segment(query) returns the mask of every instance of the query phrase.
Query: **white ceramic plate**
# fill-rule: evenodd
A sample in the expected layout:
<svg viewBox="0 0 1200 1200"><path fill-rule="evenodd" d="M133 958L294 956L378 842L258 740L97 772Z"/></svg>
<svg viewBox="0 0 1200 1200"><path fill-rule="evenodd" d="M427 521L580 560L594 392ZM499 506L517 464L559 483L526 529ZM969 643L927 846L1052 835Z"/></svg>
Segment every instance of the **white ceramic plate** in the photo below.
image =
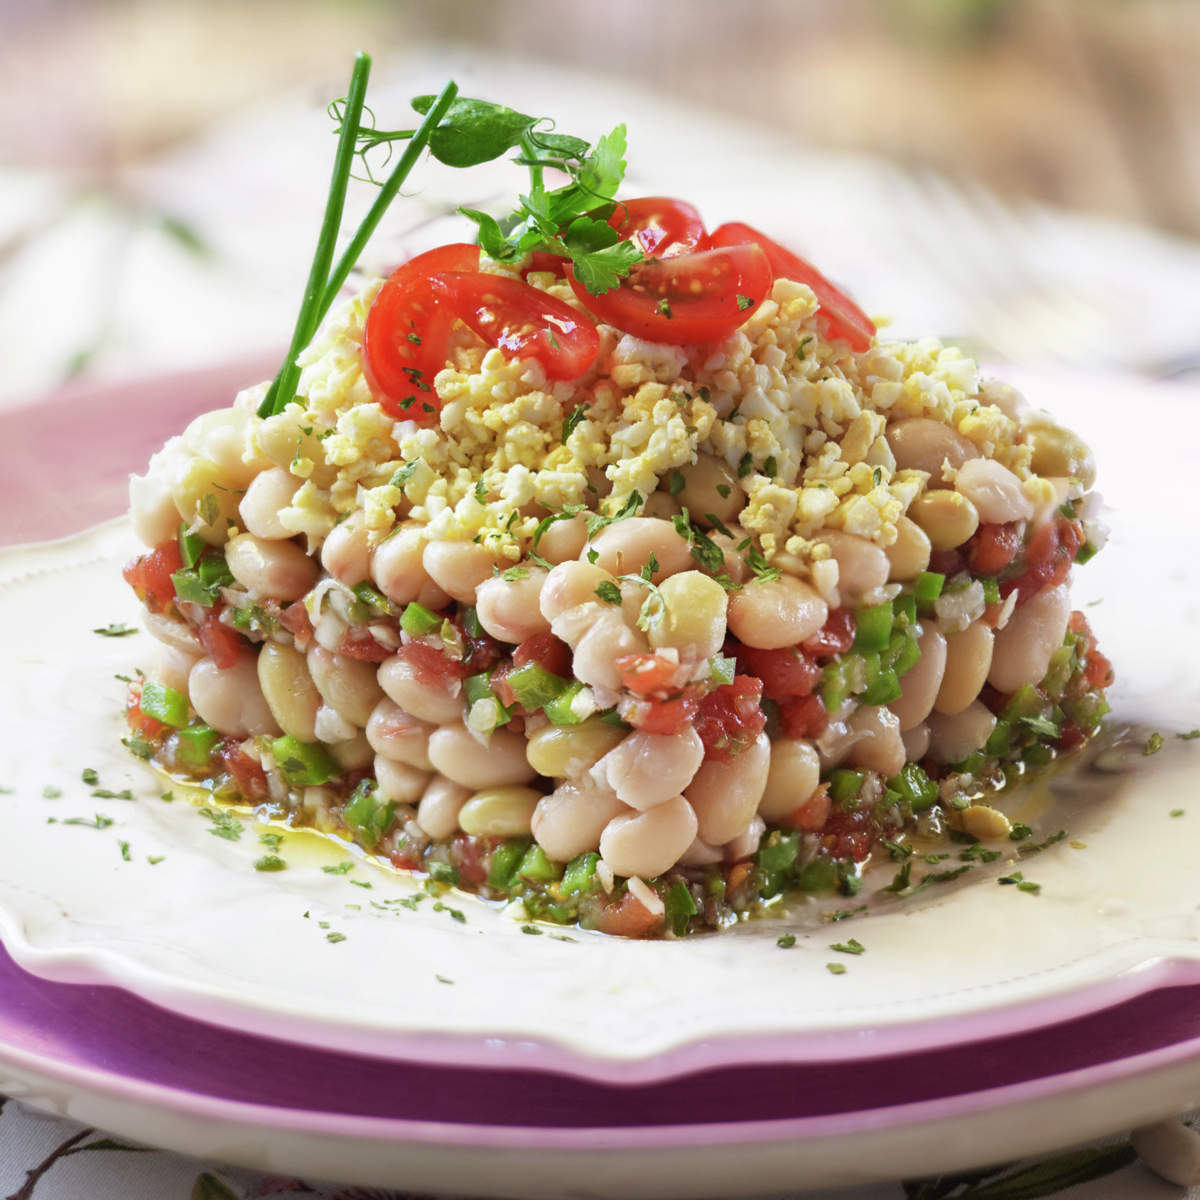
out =
<svg viewBox="0 0 1200 1200"><path fill-rule="evenodd" d="M741 1061L844 1057L1007 1032L1110 1003L1141 987L1136 969L1162 959L1185 965L1200 959L1200 806L1185 812L1200 780L1200 743L1177 742L1170 733L1200 725L1198 658L1200 573L1194 560L1189 467L1200 424L1184 393L1060 379L1046 400L1094 443L1115 515L1113 544L1077 576L1076 603L1103 602L1087 610L1117 668L1116 718L1163 728L1168 745L1156 757L1126 756L1136 769L1085 807L1072 801L1041 819L1046 830L1067 823L1071 839L1020 865L1043 889L1035 896L995 884L1004 864L972 870L963 883L837 926L801 925L793 950L776 948L779 922L754 923L729 935L641 944L574 932L574 942L523 933L519 925L469 897L451 899L465 921L425 900L415 912L382 902L412 892L407 882L360 863L347 877L319 870L342 856L290 835L279 853L291 864L284 873L256 873L251 863L265 851L252 827L236 843L211 836L208 822L183 800L162 802L163 781L120 746L122 685L112 677L139 665L152 652L147 635L105 639L90 631L114 621L136 623L136 605L118 570L136 546L120 521L58 543L5 550L0 558L0 606L10 650L0 714L5 734L0 766L9 852L0 868L0 933L17 962L39 975L67 981L113 982L189 1016L350 1050L440 1061L524 1061L626 1081L652 1079L726 1058L732 1041ZM828 974L829 943L852 935L868 948L841 977ZM79 776L87 766L110 792L131 788L134 800L94 798ZM1043 791L1012 799L1014 815L1035 819L1048 798ZM98 813L114 822L103 830L64 823Z"/></svg>

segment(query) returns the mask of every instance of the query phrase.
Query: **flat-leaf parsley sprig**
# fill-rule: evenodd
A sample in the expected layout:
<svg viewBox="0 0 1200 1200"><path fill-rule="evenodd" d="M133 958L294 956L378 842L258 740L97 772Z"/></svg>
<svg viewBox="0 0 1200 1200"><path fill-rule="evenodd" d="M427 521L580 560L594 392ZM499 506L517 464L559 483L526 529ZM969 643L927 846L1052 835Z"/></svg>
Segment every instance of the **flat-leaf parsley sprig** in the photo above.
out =
<svg viewBox="0 0 1200 1200"><path fill-rule="evenodd" d="M326 207L305 291L285 360L257 412L263 418L279 413L293 400L299 378L298 355L310 342L382 218L425 149L445 165L465 169L517 151L514 161L529 170L530 186L515 210L501 220L469 208L459 210L478 225L478 241L485 254L499 261L516 261L537 250L568 258L581 284L595 296L612 289L644 255L634 242L622 239L608 221L616 206L615 195L625 173L626 130L621 124L593 145L584 139L555 132L547 117L534 117L492 102L458 96L457 85L451 81L436 95L417 96L411 105L424 119L413 129L379 130L365 102L371 59L362 52L356 58L348 92L329 106L339 137ZM355 156L363 161L368 181L379 185L379 194L335 265L333 257ZM408 143L400 159L381 183L374 175L367 155L398 142ZM570 182L552 190L545 185L546 169L562 172Z"/></svg>

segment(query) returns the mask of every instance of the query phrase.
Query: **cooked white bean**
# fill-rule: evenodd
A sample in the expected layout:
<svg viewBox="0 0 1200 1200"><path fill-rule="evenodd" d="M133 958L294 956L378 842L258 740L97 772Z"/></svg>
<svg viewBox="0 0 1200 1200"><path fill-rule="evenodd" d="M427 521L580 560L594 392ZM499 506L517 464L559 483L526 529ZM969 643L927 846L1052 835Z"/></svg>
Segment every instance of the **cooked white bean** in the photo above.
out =
<svg viewBox="0 0 1200 1200"><path fill-rule="evenodd" d="M695 463L680 469L685 484L679 497L696 522L707 527L712 527L711 516L726 525L734 521L746 503L746 496L734 472L723 459L702 452Z"/></svg>
<svg viewBox="0 0 1200 1200"><path fill-rule="evenodd" d="M929 752L937 761L944 763L958 763L984 745L996 725L996 717L978 700L961 712L953 715L932 714L928 722L931 734Z"/></svg>
<svg viewBox="0 0 1200 1200"><path fill-rule="evenodd" d="M681 795L643 812L624 813L613 818L602 832L599 844L601 856L615 874L622 876L654 877L669 869L692 844L698 829L697 815Z"/></svg>
<svg viewBox="0 0 1200 1200"><path fill-rule="evenodd" d="M553 564L557 564L580 558L586 543L586 519L581 513L569 518L556 521L546 527L539 540L536 549L537 553Z"/></svg>
<svg viewBox="0 0 1200 1200"><path fill-rule="evenodd" d="M953 469L958 469L968 460L980 457L980 452L973 442L948 425L929 418L911 418L899 422L889 428L885 435L899 469L915 469L930 473L930 488L949 486L942 466L947 463Z"/></svg>
<svg viewBox="0 0 1200 1200"><path fill-rule="evenodd" d="M619 610L607 608L596 613L587 630L574 647L573 670L576 678L591 686L615 690L620 689L621 683L615 660L624 655L642 653L648 651L648 642L642 634L626 625Z"/></svg>
<svg viewBox="0 0 1200 1200"><path fill-rule="evenodd" d="M164 685L186 695L190 671L203 653L198 644L196 654L170 645L163 644L157 648L157 664L151 676Z"/></svg>
<svg viewBox="0 0 1200 1200"><path fill-rule="evenodd" d="M921 655L916 664L900 678L902 696L888 707L899 719L900 731L906 731L922 723L932 710L942 682L946 660L946 640L942 633L931 625L927 625L917 642Z"/></svg>
<svg viewBox="0 0 1200 1200"><path fill-rule="evenodd" d="M919 495L909 506L908 515L927 536L934 550L947 550L956 548L972 536L978 528L980 521L979 514L974 505L964 496L954 491L940 489Z"/></svg>
<svg viewBox="0 0 1200 1200"><path fill-rule="evenodd" d="M824 624L828 615L828 605L809 584L793 576L784 575L774 580L753 580L729 596L727 620L730 631L743 643L756 648L773 649L795 645L816 633Z"/></svg>
<svg viewBox="0 0 1200 1200"><path fill-rule="evenodd" d="M1178 1119L1169 1119L1132 1130L1130 1138L1133 1149L1151 1171L1171 1183L1181 1187L1190 1188L1200 1184L1200 1133L1186 1126Z"/></svg>
<svg viewBox="0 0 1200 1200"><path fill-rule="evenodd" d="M597 589L602 584L615 584L615 580L611 573L599 566L585 562L575 561L560 563L549 572L539 595L539 608L545 619L552 622L562 615L585 604L597 603Z"/></svg>
<svg viewBox="0 0 1200 1200"><path fill-rule="evenodd" d="M283 526L279 518L279 511L291 504L302 481L282 468L274 467L257 474L249 485L238 506L242 522L246 530L257 537L270 540L291 538L292 532Z"/></svg>
<svg viewBox="0 0 1200 1200"><path fill-rule="evenodd" d="M575 779L585 773L625 738L623 729L597 717L593 717L573 726L547 725L529 735L526 746L526 759L538 774L549 777Z"/></svg>
<svg viewBox="0 0 1200 1200"><path fill-rule="evenodd" d="M726 861L735 862L750 858L756 853L766 828L765 822L761 816L756 814L751 819L749 824L744 831L725 845L723 849Z"/></svg>
<svg viewBox="0 0 1200 1200"><path fill-rule="evenodd" d="M566 862L580 854L599 849L601 833L614 817L630 811L618 799L611 789L588 778L561 783L551 794L542 797L534 810L531 825L534 838L551 859Z"/></svg>
<svg viewBox="0 0 1200 1200"><path fill-rule="evenodd" d="M715 531L708 536L721 552L723 561L712 574L727 574L733 583L744 583L750 576L751 572L741 552L736 548L745 542L747 536L735 525L728 534Z"/></svg>
<svg viewBox="0 0 1200 1200"><path fill-rule="evenodd" d="M653 555L660 568L651 577L656 584L672 574L687 569L692 562L688 544L675 529L672 521L646 517L630 517L605 527L592 541L590 548L597 553L596 565L615 575L638 574Z"/></svg>
<svg viewBox="0 0 1200 1200"><path fill-rule="evenodd" d="M656 491L649 496L642 508L641 512L642 518L649 518L662 519L670 521L676 516L682 513L683 507L681 500L663 491Z"/></svg>
<svg viewBox="0 0 1200 1200"><path fill-rule="evenodd" d="M363 733L359 731L353 739L333 744L327 747L332 756L342 769L348 771L362 770L372 763L375 756L373 749Z"/></svg>
<svg viewBox="0 0 1200 1200"><path fill-rule="evenodd" d="M605 778L622 802L637 810L645 810L682 793L693 780L704 758L704 744L694 729L688 728L675 735L663 735L637 730L629 734L597 763L594 774Z"/></svg>
<svg viewBox="0 0 1200 1200"><path fill-rule="evenodd" d="M458 826L469 835L480 836L513 837L529 833L535 808L542 797L540 793L529 787L517 786L504 786L477 791L465 802L458 814Z"/></svg>
<svg viewBox="0 0 1200 1200"><path fill-rule="evenodd" d="M662 610L654 614L647 631L650 645L656 649L670 647L678 650L682 658L693 660L712 657L720 650L725 640L728 599L724 588L713 579L695 570L687 570L665 579L659 589Z"/></svg>
<svg viewBox="0 0 1200 1200"><path fill-rule="evenodd" d="M131 476L129 481L130 515L135 534L143 544L149 547L157 546L177 534L180 517L172 495L171 486L166 470L156 470L152 467L146 476Z"/></svg>
<svg viewBox="0 0 1200 1200"><path fill-rule="evenodd" d="M686 792L686 797L696 813L700 838L713 845L724 845L743 832L756 812L765 791L770 765L770 743L765 733L759 733L755 740L728 762L711 759L704 762Z"/></svg>
<svg viewBox="0 0 1200 1200"><path fill-rule="evenodd" d="M280 731L259 685L255 654L243 649L233 667L219 669L211 658L203 658L196 663L188 676L188 695L194 708L202 720L224 736L245 737L270 734L277 735Z"/></svg>
<svg viewBox="0 0 1200 1200"><path fill-rule="evenodd" d="M379 796L382 800L414 805L426 789L431 777L429 772L422 771L408 765L395 762L381 755L377 755L374 761L374 772L378 787Z"/></svg>
<svg viewBox="0 0 1200 1200"><path fill-rule="evenodd" d="M245 444L245 429L248 416L243 410L230 407L204 412L192 420L182 434L182 441L192 452L214 462L229 480L232 488L239 491L247 486L257 471L259 465L246 462L243 455Z"/></svg>
<svg viewBox="0 0 1200 1200"><path fill-rule="evenodd" d="M329 744L334 744L355 738L362 731L327 704L321 703L318 708L314 722L314 740Z"/></svg>
<svg viewBox="0 0 1200 1200"><path fill-rule="evenodd" d="M469 604L474 603L477 587L491 576L498 560L494 554L483 546L472 542L451 542L434 540L428 542L423 550L422 561L425 570L433 582L453 599Z"/></svg>
<svg viewBox="0 0 1200 1200"><path fill-rule="evenodd" d="M999 691L1008 693L1025 684L1035 684L1045 675L1052 654L1061 645L1066 632L1071 610L1067 586L1063 584L1052 588L1044 588L1015 610L1007 625L996 634L988 682Z"/></svg>
<svg viewBox="0 0 1200 1200"><path fill-rule="evenodd" d="M433 775L420 799L417 810L417 823L430 837L439 840L450 837L458 828L459 813L471 794L469 790L439 775Z"/></svg>
<svg viewBox="0 0 1200 1200"><path fill-rule="evenodd" d="M152 613L145 611L141 614L144 628L157 641L165 645L198 658L204 656L205 651L197 636L193 627L181 620L162 613Z"/></svg>
<svg viewBox="0 0 1200 1200"><path fill-rule="evenodd" d="M996 406L1008 417L1015 422L1021 422L1023 417L1030 412L1030 406L1021 393L1012 385L996 379L981 380L980 395L985 403Z"/></svg>
<svg viewBox="0 0 1200 1200"><path fill-rule="evenodd" d="M697 836L690 846L680 857L678 861L680 865L691 866L703 866L715 864L724 861L723 849L711 846Z"/></svg>
<svg viewBox="0 0 1200 1200"><path fill-rule="evenodd" d="M366 738L376 752L394 761L425 770L433 770L428 751L429 739L436 726L413 716L386 697L379 701L371 713L365 728Z"/></svg>
<svg viewBox="0 0 1200 1200"><path fill-rule="evenodd" d="M898 717L885 706L863 705L849 718L848 727L853 734L865 735L850 748L847 760L853 765L875 771L888 778L898 773L907 760Z"/></svg>
<svg viewBox="0 0 1200 1200"><path fill-rule="evenodd" d="M897 539L891 546L884 548L889 564L889 581L904 582L912 580L928 568L932 546L928 536L909 516L900 516L896 521Z"/></svg>
<svg viewBox="0 0 1200 1200"><path fill-rule="evenodd" d="M506 578L506 572L488 578L479 584L476 593L476 608L479 621L486 632L502 642L519 643L535 635L550 632L550 622L539 609L539 597L549 574L544 568L523 565L512 572L513 578Z"/></svg>
<svg viewBox="0 0 1200 1200"><path fill-rule="evenodd" d="M814 741L814 745L818 752L823 770L838 766L847 756L858 735L851 732L845 720L831 720L827 727Z"/></svg>
<svg viewBox="0 0 1200 1200"><path fill-rule="evenodd" d="M397 605L404 605L415 601L433 610L439 610L449 603L450 597L431 580L423 565L422 558L427 539L425 532L419 525L401 526L376 546L371 553L369 567L370 576L382 592Z"/></svg>
<svg viewBox="0 0 1200 1200"><path fill-rule="evenodd" d="M422 720L438 724L449 723L461 719L464 704L460 682L445 680L425 682L406 659L398 655L384 661L379 667L377 677L384 692L406 712Z"/></svg>
<svg viewBox="0 0 1200 1200"><path fill-rule="evenodd" d="M537 774L526 759L524 735L504 729L495 730L486 744L477 739L463 724L444 726L436 730L429 738L429 756L434 768L456 783L475 789L528 783Z"/></svg>
<svg viewBox="0 0 1200 1200"><path fill-rule="evenodd" d="M767 821L777 822L788 816L807 801L820 783L820 758L812 742L801 739L779 738L771 743L769 771L765 788L757 810Z"/></svg>
<svg viewBox="0 0 1200 1200"><path fill-rule="evenodd" d="M916 762L924 758L928 750L931 736L928 725L923 723L901 733L908 761Z"/></svg>
<svg viewBox="0 0 1200 1200"><path fill-rule="evenodd" d="M231 524L236 526L240 485L215 463L203 456L189 460L171 483L171 493L180 518L186 523L205 541L214 545L222 545L227 539Z"/></svg>
<svg viewBox="0 0 1200 1200"><path fill-rule="evenodd" d="M820 535L814 540L829 546L832 556L838 563L838 591L843 605L858 605L887 582L891 564L882 548L863 538L840 531L830 531Z"/></svg>
<svg viewBox="0 0 1200 1200"><path fill-rule="evenodd" d="M265 540L245 532L231 539L225 549L229 569L237 582L257 597L275 599L284 604L303 597L316 583L319 572L317 565L296 542L281 540Z"/></svg>
<svg viewBox="0 0 1200 1200"><path fill-rule="evenodd" d="M269 641L263 644L257 659L257 674L260 688L277 723L286 733L302 742L311 743L317 740L315 724L321 698L308 672L304 655L290 645Z"/></svg>
<svg viewBox="0 0 1200 1200"><path fill-rule="evenodd" d="M937 712L949 715L962 711L976 698L987 679L993 656L994 637L992 629L979 620L960 631L947 635L946 663L943 677L934 706Z"/></svg>
<svg viewBox="0 0 1200 1200"><path fill-rule="evenodd" d="M314 683L326 703L349 721L360 727L366 726L376 706L384 695L378 683L375 664L332 653L318 645L312 645L307 652L307 665Z"/></svg>
<svg viewBox="0 0 1200 1200"><path fill-rule="evenodd" d="M326 538L321 548L321 562L326 571L333 577L349 587L368 579L369 571L369 554L367 533L360 514L356 512L335 526Z"/></svg>
<svg viewBox="0 0 1200 1200"><path fill-rule="evenodd" d="M1031 470L1043 477L1064 477L1077 480L1084 491L1091 490L1096 478L1096 461L1090 448L1073 431L1051 424L1026 426L1024 441L1033 447Z"/></svg>
<svg viewBox="0 0 1200 1200"><path fill-rule="evenodd" d="M1034 505L1022 489L1020 479L1010 470L994 460L976 459L963 465L955 479L955 490L973 503L982 521L990 523L1003 523L1028 519L1033 516Z"/></svg>

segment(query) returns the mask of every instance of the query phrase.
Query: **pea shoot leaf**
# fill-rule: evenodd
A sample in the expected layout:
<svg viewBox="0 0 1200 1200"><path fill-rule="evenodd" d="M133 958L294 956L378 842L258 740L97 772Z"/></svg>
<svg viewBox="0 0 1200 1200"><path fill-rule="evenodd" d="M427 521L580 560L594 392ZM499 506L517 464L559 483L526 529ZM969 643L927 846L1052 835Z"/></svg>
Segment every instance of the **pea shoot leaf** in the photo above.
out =
<svg viewBox="0 0 1200 1200"><path fill-rule="evenodd" d="M452 167L469 167L493 160L519 144L538 119L496 103L459 96L450 106L444 118L431 135L429 145L431 153L440 161ZM412 99L412 107L423 116L428 113L437 97L429 93Z"/></svg>

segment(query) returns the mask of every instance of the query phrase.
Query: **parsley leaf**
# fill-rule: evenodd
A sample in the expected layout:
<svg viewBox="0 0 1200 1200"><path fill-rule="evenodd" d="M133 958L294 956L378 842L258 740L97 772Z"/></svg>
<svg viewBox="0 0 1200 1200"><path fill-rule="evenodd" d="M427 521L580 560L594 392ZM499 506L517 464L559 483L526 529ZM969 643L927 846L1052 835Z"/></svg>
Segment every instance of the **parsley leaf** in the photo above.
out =
<svg viewBox="0 0 1200 1200"><path fill-rule="evenodd" d="M107 626L102 628L96 628L91 631L101 636L117 638L132 635L138 632L137 628L123 624L111 623Z"/></svg>
<svg viewBox="0 0 1200 1200"><path fill-rule="evenodd" d="M596 596L604 602L613 605L620 605L622 601L621 593L617 584L610 580L606 580L598 584L595 590Z"/></svg>

